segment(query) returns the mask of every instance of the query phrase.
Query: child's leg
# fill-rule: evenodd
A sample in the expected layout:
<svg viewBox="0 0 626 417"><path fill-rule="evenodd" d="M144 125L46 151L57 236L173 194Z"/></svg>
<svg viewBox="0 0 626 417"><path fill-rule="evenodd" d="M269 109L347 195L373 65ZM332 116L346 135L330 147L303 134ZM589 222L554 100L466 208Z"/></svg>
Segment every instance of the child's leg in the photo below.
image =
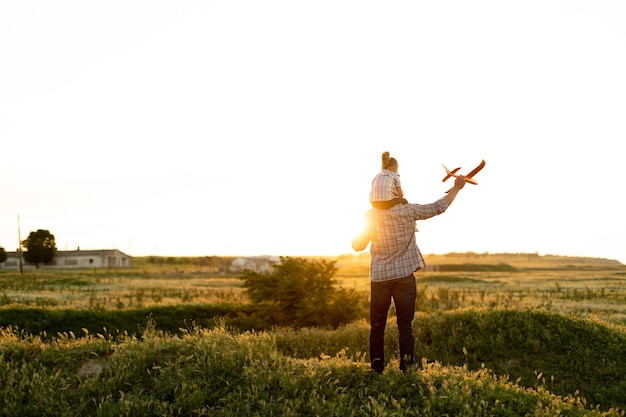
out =
<svg viewBox="0 0 626 417"><path fill-rule="evenodd" d="M398 204L408 204L408 201L404 198L395 198L391 200L381 201L371 201L372 207L376 209L388 210Z"/></svg>

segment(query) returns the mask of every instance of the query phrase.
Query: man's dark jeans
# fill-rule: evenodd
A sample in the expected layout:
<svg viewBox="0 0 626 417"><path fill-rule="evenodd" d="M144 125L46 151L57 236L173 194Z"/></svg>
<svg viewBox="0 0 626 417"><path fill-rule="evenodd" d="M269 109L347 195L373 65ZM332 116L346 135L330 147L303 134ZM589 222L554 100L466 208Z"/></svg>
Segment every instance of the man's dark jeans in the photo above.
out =
<svg viewBox="0 0 626 417"><path fill-rule="evenodd" d="M393 298L397 317L397 324L399 332L400 364L400 369L404 371L415 363L414 355L415 339L412 324L415 312L416 290L416 278L412 275L408 277L382 282L371 282L370 322L371 326L370 335L370 357L372 369L380 373L383 371L385 365L384 344L384 336L389 308Z"/></svg>

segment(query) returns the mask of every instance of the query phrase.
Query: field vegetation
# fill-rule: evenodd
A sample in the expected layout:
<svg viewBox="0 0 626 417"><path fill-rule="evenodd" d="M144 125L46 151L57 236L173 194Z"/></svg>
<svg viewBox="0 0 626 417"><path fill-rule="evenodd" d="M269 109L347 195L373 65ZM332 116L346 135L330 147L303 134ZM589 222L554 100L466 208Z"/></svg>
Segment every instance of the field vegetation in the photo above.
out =
<svg viewBox="0 0 626 417"><path fill-rule="evenodd" d="M0 415L115 416L131 415L196 416L296 415L343 416L427 416L622 415L626 405L626 266L604 259L512 254L452 254L428 256L429 270L419 272L415 327L420 368L407 373L397 372L397 333L392 310L385 344L393 364L380 376L368 372L368 340L369 258L367 253L323 259L337 268L322 268L320 275L333 275L333 285L344 298L335 304L355 303L357 315L348 322L306 327L261 320L270 314L271 305L261 303L249 289L245 273L228 271L232 259L216 257L188 258L136 257L128 269L54 270L0 270ZM334 306L321 299L297 313L300 320L316 316ZM281 304L281 318L290 310Z"/></svg>

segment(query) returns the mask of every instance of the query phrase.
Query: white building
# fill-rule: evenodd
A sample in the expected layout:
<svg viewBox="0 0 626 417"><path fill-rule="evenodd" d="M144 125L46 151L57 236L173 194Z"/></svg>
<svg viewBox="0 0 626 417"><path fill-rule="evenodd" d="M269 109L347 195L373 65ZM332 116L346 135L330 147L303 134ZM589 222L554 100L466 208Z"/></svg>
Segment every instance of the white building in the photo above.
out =
<svg viewBox="0 0 626 417"><path fill-rule="evenodd" d="M46 264L40 264L40 268L56 268L60 269L73 268L121 268L130 267L131 263L131 257L116 249L110 250L87 250L57 251L52 261ZM5 269L19 269L19 256L17 252L7 252L7 260L0 264L0 268ZM34 268L34 265L23 262L23 268Z"/></svg>
<svg viewBox="0 0 626 417"><path fill-rule="evenodd" d="M230 272L240 272L247 270L258 273L269 273L273 272L275 265L280 263L280 258L275 256L259 256L255 257L240 257L233 260L229 269Z"/></svg>

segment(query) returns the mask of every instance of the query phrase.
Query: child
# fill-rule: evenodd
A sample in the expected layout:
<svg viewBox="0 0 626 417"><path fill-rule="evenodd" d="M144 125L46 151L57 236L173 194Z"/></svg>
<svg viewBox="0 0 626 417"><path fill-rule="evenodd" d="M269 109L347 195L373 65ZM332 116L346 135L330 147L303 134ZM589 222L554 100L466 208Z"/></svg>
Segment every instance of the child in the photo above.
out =
<svg viewBox="0 0 626 417"><path fill-rule="evenodd" d="M404 194L401 187L400 177L398 173L398 161L390 156L389 152L383 152L382 157L382 170L373 178L370 194L370 201L373 208L386 210L391 208L397 204L408 204L407 200L403 198Z"/></svg>

